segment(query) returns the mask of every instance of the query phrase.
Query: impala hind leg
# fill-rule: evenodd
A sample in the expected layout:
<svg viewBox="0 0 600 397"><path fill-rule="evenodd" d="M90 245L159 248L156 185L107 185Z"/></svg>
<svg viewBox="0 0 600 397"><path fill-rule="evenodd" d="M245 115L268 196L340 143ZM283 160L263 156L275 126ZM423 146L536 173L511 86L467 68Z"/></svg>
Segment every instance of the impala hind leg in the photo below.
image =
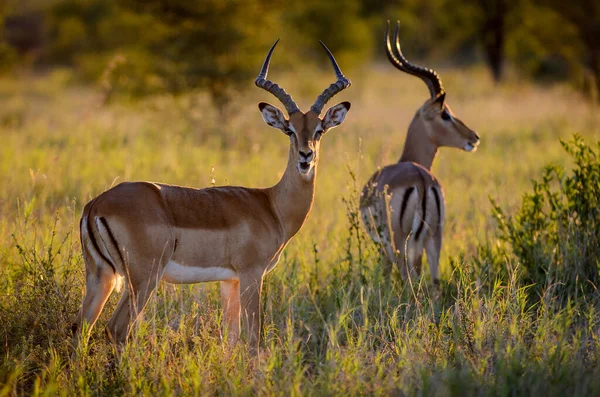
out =
<svg viewBox="0 0 600 397"><path fill-rule="evenodd" d="M393 266L395 255L391 247L388 249L381 247L380 249L380 253L382 264L382 272L384 280L389 281Z"/></svg>
<svg viewBox="0 0 600 397"><path fill-rule="evenodd" d="M434 285L439 285L439 264L440 254L442 242L442 233L438 233L435 235L430 237L425 243L425 248L427 256L427 260L429 264L430 271L432 279Z"/></svg>
<svg viewBox="0 0 600 397"><path fill-rule="evenodd" d="M83 340L87 341L92 329L109 297L117 283L118 277L110 267L101 265L93 268L86 267L86 290L83 302L77 318L72 327L73 334L73 344L76 348ZM85 328L84 323L88 324L87 331L84 335Z"/></svg>
<svg viewBox="0 0 600 397"><path fill-rule="evenodd" d="M406 282L408 280L410 272L409 270L410 268L404 248L396 250L395 261L396 265L400 274L402 281Z"/></svg>
<svg viewBox="0 0 600 397"><path fill-rule="evenodd" d="M394 262L396 262L397 258L397 252L398 248L392 240L391 235L387 227L378 230L376 240L374 237L374 241L379 244L382 263L383 275L384 279L390 280L390 278Z"/></svg>
<svg viewBox="0 0 600 397"><path fill-rule="evenodd" d="M221 302L223 310L222 326L223 330L223 334L227 336L227 340L231 343L235 343L239 339L240 331L240 285L239 280L229 280L227 281L221 281Z"/></svg>
<svg viewBox="0 0 600 397"><path fill-rule="evenodd" d="M413 267L417 275L419 276L421 275L422 265L422 260L423 254L422 256L422 251L415 255L413 263Z"/></svg>
<svg viewBox="0 0 600 397"><path fill-rule="evenodd" d="M417 278L417 273L414 265L416 257L415 254L414 240L410 235L406 235L402 233L394 234L394 239L396 250L395 261L398 267L402 280L406 282L410 279L415 281Z"/></svg>
<svg viewBox="0 0 600 397"><path fill-rule="evenodd" d="M156 272L148 272L155 275L148 278L137 277L132 274L126 282L126 289L123 294L119 303L108 324L106 329L109 339L120 348L126 343L135 322L140 316L154 290L162 277L162 271L157 274Z"/></svg>

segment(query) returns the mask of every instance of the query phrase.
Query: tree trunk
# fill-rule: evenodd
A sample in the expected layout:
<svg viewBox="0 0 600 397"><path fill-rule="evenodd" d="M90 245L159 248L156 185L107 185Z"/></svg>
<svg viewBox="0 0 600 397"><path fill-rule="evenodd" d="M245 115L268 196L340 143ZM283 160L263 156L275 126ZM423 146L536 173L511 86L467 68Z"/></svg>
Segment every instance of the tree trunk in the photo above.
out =
<svg viewBox="0 0 600 397"><path fill-rule="evenodd" d="M588 65L594 79L592 83L596 91L595 95L600 97L600 42L597 37L600 33L600 23L596 22L592 22L587 26L579 26L581 36L586 47L588 59Z"/></svg>
<svg viewBox="0 0 600 397"><path fill-rule="evenodd" d="M596 95L600 95L600 39L600 3L596 0L580 0L576 2L567 2L563 0L538 0L541 4L549 7L554 10L572 23L577 30L587 52L585 62L586 66L590 70L595 81L591 83L595 86L596 91Z"/></svg>
<svg viewBox="0 0 600 397"><path fill-rule="evenodd" d="M502 80L503 76L505 32L505 22L507 11L507 0L496 0L492 2L482 0L481 4L484 15L484 22L482 28L482 39L487 62L491 70L494 79L497 83Z"/></svg>
<svg viewBox="0 0 600 397"><path fill-rule="evenodd" d="M600 47L595 49L591 49L590 60L591 65L590 65L592 73L594 80L596 92L596 98L600 97Z"/></svg>

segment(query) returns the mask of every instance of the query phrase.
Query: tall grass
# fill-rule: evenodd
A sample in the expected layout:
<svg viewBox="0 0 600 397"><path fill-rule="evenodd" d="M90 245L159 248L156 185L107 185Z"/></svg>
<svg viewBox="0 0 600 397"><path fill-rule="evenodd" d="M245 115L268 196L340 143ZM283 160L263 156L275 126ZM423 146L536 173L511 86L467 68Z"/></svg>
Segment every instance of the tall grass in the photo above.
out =
<svg viewBox="0 0 600 397"><path fill-rule="evenodd" d="M599 297L594 281L598 276L597 240L597 174L591 173L600 153L589 143L598 140L598 119L590 105L566 88L508 84L497 88L478 71L443 71L453 111L482 137L481 149L473 154L443 149L433 169L446 188L447 214L440 291L432 290L427 275L411 286L382 278L378 252L366 237L357 218L358 191L377 166L398 160L409 120L427 96L423 83L378 66L354 80L353 88L342 95L354 104L345 124L324 137L314 210L306 224L286 250L278 267L267 276L263 294L262 355L253 361L243 346L227 350L222 343L217 283L188 286L160 285L126 350L117 358L102 331L119 297L112 296L88 344L71 356L69 329L82 298L84 273L76 226L84 203L118 181L147 179L203 187L213 183L264 186L277 182L286 164L287 138L263 125L254 103L267 98L257 91L242 95L232 106L232 118L223 126L202 92L180 97L156 97L140 102L99 107L100 94L86 88L67 88L63 72L32 81L0 81L0 135L3 141L0 162L0 310L0 395L50 394L69 395L273 394L306 395L372 394L421 395L596 395L600 394ZM306 107L332 77L318 74L315 81L306 82L307 70L301 76L285 75L277 79ZM578 131L589 144L573 143L568 156L558 138L568 139Z"/></svg>

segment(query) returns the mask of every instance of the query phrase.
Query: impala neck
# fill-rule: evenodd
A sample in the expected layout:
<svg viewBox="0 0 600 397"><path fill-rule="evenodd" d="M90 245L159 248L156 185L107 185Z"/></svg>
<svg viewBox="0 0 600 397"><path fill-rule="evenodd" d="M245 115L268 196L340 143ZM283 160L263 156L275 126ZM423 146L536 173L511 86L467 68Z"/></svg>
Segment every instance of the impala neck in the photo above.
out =
<svg viewBox="0 0 600 397"><path fill-rule="evenodd" d="M284 226L287 240L295 235L304 223L311 209L314 197L317 163L312 171L312 178L309 180L303 178L300 174L297 168L297 163L290 149L287 167L282 179L274 186L270 189L272 201L280 219L281 224Z"/></svg>
<svg viewBox="0 0 600 397"><path fill-rule="evenodd" d="M418 164L430 171L434 160L437 154L438 149L438 145L433 142L428 136L424 122L417 113L413 119L409 127L402 155L399 162L413 162Z"/></svg>

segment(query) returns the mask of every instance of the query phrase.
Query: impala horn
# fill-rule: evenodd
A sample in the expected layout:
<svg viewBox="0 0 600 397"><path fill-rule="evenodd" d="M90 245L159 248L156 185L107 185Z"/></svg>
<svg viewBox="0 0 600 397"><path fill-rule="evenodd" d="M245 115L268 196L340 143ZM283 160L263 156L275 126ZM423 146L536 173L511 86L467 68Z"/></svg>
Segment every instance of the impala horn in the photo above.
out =
<svg viewBox="0 0 600 397"><path fill-rule="evenodd" d="M255 81L256 86L269 92L279 99L286 109L289 115L300 111L295 102L289 94L281 87L267 79L267 76L271 57L274 50L280 39L278 39L273 45L267 55L260 73Z"/></svg>
<svg viewBox="0 0 600 397"><path fill-rule="evenodd" d="M400 23L398 20L394 35L395 41L396 55L393 51L389 35L390 22L388 19L385 36L386 53L389 60L396 68L404 72L420 78L426 83L430 92L432 98L436 97L445 91L444 90L440 76L435 70L423 67L410 63L404 56L401 50L399 36L399 31Z"/></svg>
<svg viewBox="0 0 600 397"><path fill-rule="evenodd" d="M312 111L318 115L320 114L325 104L334 96L338 93L347 88L351 85L351 81L343 75L334 57L331 52L324 43L320 41L330 60L334 69L337 79L337 81L324 90L322 94L318 96L315 102L310 109Z"/></svg>

